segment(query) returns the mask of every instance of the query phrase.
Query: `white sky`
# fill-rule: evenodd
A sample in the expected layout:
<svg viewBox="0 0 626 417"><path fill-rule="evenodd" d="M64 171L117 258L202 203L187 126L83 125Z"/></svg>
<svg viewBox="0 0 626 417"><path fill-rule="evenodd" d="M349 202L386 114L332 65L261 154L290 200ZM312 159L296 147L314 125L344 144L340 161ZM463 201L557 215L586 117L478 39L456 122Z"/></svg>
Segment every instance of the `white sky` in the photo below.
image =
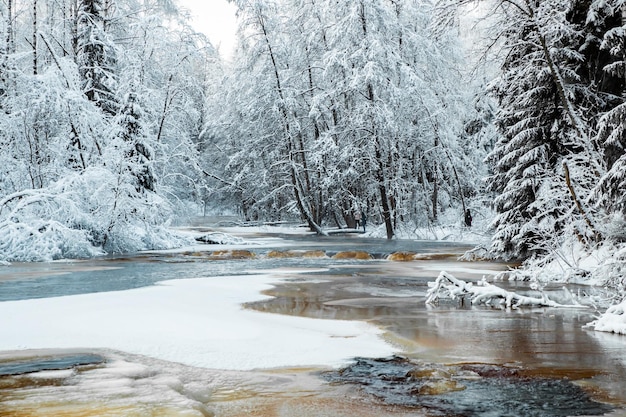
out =
<svg viewBox="0 0 626 417"><path fill-rule="evenodd" d="M213 45L219 49L222 56L227 59L231 57L235 42L235 36L237 25L235 13L237 8L226 0L178 0L179 5L189 10L192 14L192 25L197 31L206 34Z"/></svg>

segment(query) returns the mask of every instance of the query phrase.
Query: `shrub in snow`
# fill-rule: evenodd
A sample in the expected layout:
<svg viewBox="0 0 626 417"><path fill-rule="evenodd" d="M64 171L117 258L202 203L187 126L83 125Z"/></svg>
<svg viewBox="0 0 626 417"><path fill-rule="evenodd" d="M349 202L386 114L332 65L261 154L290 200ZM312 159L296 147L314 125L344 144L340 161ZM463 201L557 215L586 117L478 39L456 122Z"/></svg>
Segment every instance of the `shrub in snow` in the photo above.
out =
<svg viewBox="0 0 626 417"><path fill-rule="evenodd" d="M49 261L64 258L84 258L99 255L104 252L91 244L87 231L72 229L61 223L54 220L32 219L26 222L17 222L9 219L0 223L0 259L6 262L19 261Z"/></svg>
<svg viewBox="0 0 626 417"><path fill-rule="evenodd" d="M167 249L189 243L187 239L174 234L162 226L171 214L169 204L155 193L138 191L132 184L123 181L123 176L102 168L89 168L79 173L71 173L46 188L15 193L0 200L0 260L11 261L42 261L63 258L84 258L107 252L112 253L132 252L147 249Z"/></svg>

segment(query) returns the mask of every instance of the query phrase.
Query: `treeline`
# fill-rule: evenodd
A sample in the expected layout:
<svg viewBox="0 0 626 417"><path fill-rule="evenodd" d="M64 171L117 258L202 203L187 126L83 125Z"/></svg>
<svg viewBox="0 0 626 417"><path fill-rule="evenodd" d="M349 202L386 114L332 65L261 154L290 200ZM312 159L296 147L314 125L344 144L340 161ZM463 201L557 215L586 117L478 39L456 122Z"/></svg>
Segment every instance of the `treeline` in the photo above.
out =
<svg viewBox="0 0 626 417"><path fill-rule="evenodd" d="M8 0L0 3L0 260L33 260L90 255L99 251L118 252L172 245L168 233L156 229L171 216L177 203L198 200L203 192L203 174L197 158L198 137L204 121L206 79L218 65L216 53L207 41L188 27L171 0Z"/></svg>
<svg viewBox="0 0 626 417"><path fill-rule="evenodd" d="M490 256L542 260L560 259L571 268L578 267L563 245L591 251L603 245L620 245L626 238L626 25L626 7L622 0L495 0L472 2L458 0L235 0L240 18L239 45L230 64L222 63L208 41L188 27L174 0L8 0L0 4L0 260L49 258L167 246L177 242L160 227L181 207L189 203L238 208L248 220L301 219L320 234L326 226L353 226L355 213L362 212L374 223L384 224L388 239L401 229L437 225L451 213L459 225L465 211L496 210ZM480 40L488 47L481 56L468 55L467 44ZM485 17L474 29L468 12Z"/></svg>
<svg viewBox="0 0 626 417"><path fill-rule="evenodd" d="M239 50L222 89L212 96L204 139L214 151L215 187L225 201L236 202L248 218L279 218L291 213L306 220L312 229L320 231L323 224L350 225L353 212L362 210L385 225L389 239L400 225L421 226L435 224L446 209L479 208L486 201L497 214L491 226L495 234L488 255L503 258L561 260L568 268L577 268L574 246L588 252L606 244L618 244L626 238L626 155L626 104L626 6L622 0L495 0L485 1L443 0L436 2L409 0L237 0L241 21ZM459 31L467 32L469 10L484 17L471 31L488 48L468 60L461 45L478 39L459 38ZM492 81L485 87L478 82L493 73Z"/></svg>
<svg viewBox="0 0 626 417"><path fill-rule="evenodd" d="M446 210L455 208L456 220L462 221L461 208L468 208L481 188L480 178L484 173L482 159L491 148L493 137L485 133L491 111L468 76L470 67L459 42L456 11L441 14L430 2L407 0L236 0L241 23L239 46L232 69L224 79L222 88L210 97L208 124L204 137L214 155L215 187L224 202L237 204L249 219L295 217L304 219L311 229L322 233L323 225L354 225L353 214L362 211L376 223L385 225L387 238L392 238L400 226L418 227L436 224Z"/></svg>

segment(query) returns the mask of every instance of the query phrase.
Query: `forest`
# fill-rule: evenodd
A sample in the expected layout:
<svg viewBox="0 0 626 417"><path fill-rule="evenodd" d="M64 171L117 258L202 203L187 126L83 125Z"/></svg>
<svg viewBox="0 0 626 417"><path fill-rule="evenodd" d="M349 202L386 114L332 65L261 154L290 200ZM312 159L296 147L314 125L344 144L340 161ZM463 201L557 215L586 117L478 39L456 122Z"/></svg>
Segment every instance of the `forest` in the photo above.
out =
<svg viewBox="0 0 626 417"><path fill-rule="evenodd" d="M168 227L175 220L205 210L237 212L248 221L300 221L321 235L329 228L354 227L354 214L362 211L387 239L409 236L415 229L452 224L463 228L463 214L469 209L491 238L475 256L525 262L526 273L564 275L574 280L599 279L618 294L624 289L626 249L626 0L231 0L238 7L238 45L232 60L223 60L207 38L190 27L188 13L173 0L1 0L0 11L0 262L53 260L181 246L188 242Z"/></svg>

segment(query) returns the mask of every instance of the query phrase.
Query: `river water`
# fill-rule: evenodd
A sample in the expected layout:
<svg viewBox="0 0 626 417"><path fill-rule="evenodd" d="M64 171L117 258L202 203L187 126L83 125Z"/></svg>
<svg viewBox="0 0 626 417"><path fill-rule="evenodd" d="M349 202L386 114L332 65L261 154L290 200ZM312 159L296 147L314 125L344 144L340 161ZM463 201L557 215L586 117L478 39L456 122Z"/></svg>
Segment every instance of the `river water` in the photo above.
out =
<svg viewBox="0 0 626 417"><path fill-rule="evenodd" d="M427 286L443 269L462 279L477 280L507 269L509 265L485 262L459 262L457 257L472 246L449 242L369 239L354 235L317 236L239 229L222 229L242 236L250 244L235 248L240 251L216 254L210 246L171 253L148 253L130 257L38 264L17 264L0 268L0 302L119 291L148 287L165 280L280 272L284 279L264 292L265 299L245 304L247 309L275 314L335 320L363 321L377 325L383 332L382 337L397 348L398 356L383 358L356 358L342 369L299 367L246 371L220 371L189 366L125 352L103 349L21 350L0 353L0 416L172 416L508 416L626 415L626 362L625 337L582 329L598 313L590 309L529 308L510 310L443 302L435 306L425 305ZM418 253L418 259L406 262L387 260L388 255L401 252ZM527 291L527 283L497 282L508 290ZM555 299L568 296L560 286L545 289ZM195 227L195 231L220 231L220 226L202 224ZM569 287L574 293L585 288Z"/></svg>

